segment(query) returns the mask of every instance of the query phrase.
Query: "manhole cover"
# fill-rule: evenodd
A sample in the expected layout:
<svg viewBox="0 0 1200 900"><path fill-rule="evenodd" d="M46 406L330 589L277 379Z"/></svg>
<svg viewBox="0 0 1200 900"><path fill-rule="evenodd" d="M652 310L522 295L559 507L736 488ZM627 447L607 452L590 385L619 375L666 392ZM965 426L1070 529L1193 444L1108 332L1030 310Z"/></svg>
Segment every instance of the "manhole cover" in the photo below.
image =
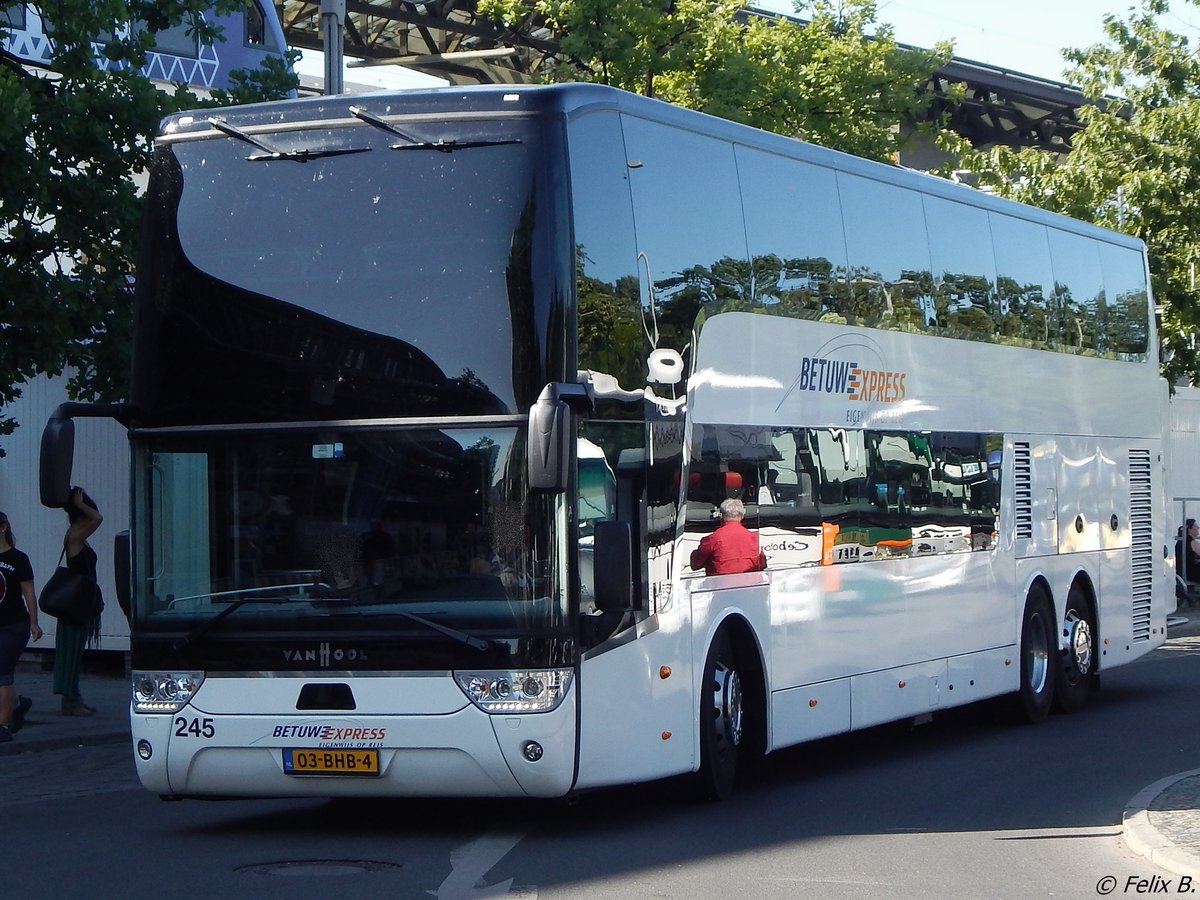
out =
<svg viewBox="0 0 1200 900"><path fill-rule="evenodd" d="M357 875L371 872L400 869L400 865L386 862L363 860L291 860L255 864L238 867L236 871L249 874L283 876L334 876Z"/></svg>

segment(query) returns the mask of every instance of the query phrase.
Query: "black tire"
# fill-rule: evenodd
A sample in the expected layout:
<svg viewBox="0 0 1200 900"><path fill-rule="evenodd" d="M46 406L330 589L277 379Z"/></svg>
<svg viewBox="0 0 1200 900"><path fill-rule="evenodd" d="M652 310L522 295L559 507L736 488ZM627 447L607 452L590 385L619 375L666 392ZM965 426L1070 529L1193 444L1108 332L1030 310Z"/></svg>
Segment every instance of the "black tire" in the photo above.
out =
<svg viewBox="0 0 1200 900"><path fill-rule="evenodd" d="M1057 631L1051 604L1044 588L1036 583L1031 588L1027 597L1022 621L1020 654L1021 678L1016 707L1019 718L1025 722L1034 723L1044 720L1050 712L1055 696L1055 686L1060 669L1056 637Z"/></svg>
<svg viewBox="0 0 1200 900"><path fill-rule="evenodd" d="M1072 586L1068 595L1061 626L1062 645L1067 649L1060 651L1061 664L1055 687L1055 708L1061 712L1075 712L1085 707L1092 685L1096 668L1096 630L1092 608L1085 591L1077 586Z"/></svg>
<svg viewBox="0 0 1200 900"><path fill-rule="evenodd" d="M696 776L697 793L704 799L723 800L732 794L737 773L739 751L744 737L744 718L742 680L732 645L724 631L718 633L709 649L705 664L700 697L700 768Z"/></svg>

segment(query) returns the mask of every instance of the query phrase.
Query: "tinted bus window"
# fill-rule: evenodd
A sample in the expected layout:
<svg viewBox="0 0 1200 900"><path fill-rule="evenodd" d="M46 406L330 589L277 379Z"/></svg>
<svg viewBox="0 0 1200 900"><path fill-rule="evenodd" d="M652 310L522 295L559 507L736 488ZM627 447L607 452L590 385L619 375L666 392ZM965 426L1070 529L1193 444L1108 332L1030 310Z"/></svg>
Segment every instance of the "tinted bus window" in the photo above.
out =
<svg viewBox="0 0 1200 900"><path fill-rule="evenodd" d="M1062 346L1080 351L1103 351L1106 312L1102 271L1095 242L1081 236L1050 227L1048 234L1055 281L1051 307L1058 322L1059 339Z"/></svg>
<svg viewBox="0 0 1200 900"><path fill-rule="evenodd" d="M987 213L981 209L935 197L926 197L924 203L929 236L936 324L940 331L956 336L988 341L996 331L996 264L992 249Z"/></svg>
<svg viewBox="0 0 1200 900"><path fill-rule="evenodd" d="M587 115L569 125L571 136L569 143L574 236L575 267L577 276L578 368L601 371L616 376L623 387L631 389L643 384L646 347L638 289L637 255L627 162L619 115L612 111Z"/></svg>
<svg viewBox="0 0 1200 900"><path fill-rule="evenodd" d="M930 257L921 196L910 190L840 172L837 177L844 213L849 262L849 298L839 312L848 324L875 326L922 321L918 297L929 292Z"/></svg>
<svg viewBox="0 0 1200 900"><path fill-rule="evenodd" d="M732 145L668 126L632 117L624 117L625 137L629 157L639 256L642 261L642 303L648 305L652 288L661 347L681 350L690 342L693 324L702 307L712 311L750 308L752 293L739 187Z"/></svg>
<svg viewBox="0 0 1200 900"><path fill-rule="evenodd" d="M817 318L831 306L832 295L840 285L843 292L847 264L844 232L835 174L830 170L739 146L736 152L743 197L748 242L758 300L772 312L795 317Z"/></svg>
<svg viewBox="0 0 1200 900"><path fill-rule="evenodd" d="M1046 230L1043 226L992 212L989 216L993 247L997 270L997 313L999 333L1004 342L1047 349L1057 343L1057 323L1052 323L1047 313L1047 302L1053 288L1053 273Z"/></svg>
<svg viewBox="0 0 1200 900"><path fill-rule="evenodd" d="M1107 346L1109 353L1123 359L1144 360L1148 352L1149 330L1148 294L1145 269L1142 257L1137 251L1102 243L1099 248L1104 279L1108 313L1107 322Z"/></svg>

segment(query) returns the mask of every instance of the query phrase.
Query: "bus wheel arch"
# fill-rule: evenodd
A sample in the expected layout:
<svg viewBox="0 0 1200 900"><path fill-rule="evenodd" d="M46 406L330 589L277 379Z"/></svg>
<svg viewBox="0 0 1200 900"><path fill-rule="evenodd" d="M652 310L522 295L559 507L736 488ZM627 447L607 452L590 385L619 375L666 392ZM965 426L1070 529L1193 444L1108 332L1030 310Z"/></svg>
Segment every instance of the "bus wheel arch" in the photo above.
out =
<svg viewBox="0 0 1200 900"><path fill-rule="evenodd" d="M761 658L749 626L741 617L733 616L723 622L716 632L706 655L699 699L700 768L695 777L697 794L704 799L723 800L731 794L739 774L745 776L762 756L766 746L766 691Z"/></svg>
<svg viewBox="0 0 1200 900"><path fill-rule="evenodd" d="M1060 664L1055 691L1055 708L1062 712L1075 712L1083 707L1096 679L1098 663L1098 635L1095 596L1091 583L1082 575L1073 581L1064 604L1058 632Z"/></svg>
<svg viewBox="0 0 1200 900"><path fill-rule="evenodd" d="M1016 699L1016 711L1020 719L1029 723L1041 722L1048 715L1054 702L1059 672L1057 628L1048 586L1040 577L1029 586L1022 616L1019 655L1020 685Z"/></svg>

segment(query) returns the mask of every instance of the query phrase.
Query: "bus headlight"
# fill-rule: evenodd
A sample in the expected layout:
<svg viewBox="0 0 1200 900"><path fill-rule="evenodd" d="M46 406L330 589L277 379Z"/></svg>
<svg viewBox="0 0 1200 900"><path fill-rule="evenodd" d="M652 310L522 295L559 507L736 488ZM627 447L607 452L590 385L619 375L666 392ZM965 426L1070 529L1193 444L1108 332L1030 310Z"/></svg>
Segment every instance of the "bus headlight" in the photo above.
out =
<svg viewBox="0 0 1200 900"><path fill-rule="evenodd" d="M455 672L455 678L460 688L475 705L489 713L530 713L551 711L561 703L569 688L573 674L570 668L541 670Z"/></svg>
<svg viewBox="0 0 1200 900"><path fill-rule="evenodd" d="M134 711L138 713L172 713L184 707L194 695L204 680L204 672L166 672L134 671L132 682Z"/></svg>

